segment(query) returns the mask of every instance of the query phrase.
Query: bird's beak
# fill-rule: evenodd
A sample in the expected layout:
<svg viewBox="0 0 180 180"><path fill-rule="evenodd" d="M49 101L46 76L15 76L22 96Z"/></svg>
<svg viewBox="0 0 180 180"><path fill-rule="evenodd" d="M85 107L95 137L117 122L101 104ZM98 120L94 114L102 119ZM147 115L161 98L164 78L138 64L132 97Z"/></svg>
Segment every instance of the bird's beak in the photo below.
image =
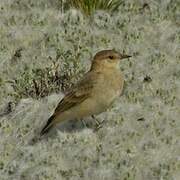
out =
<svg viewBox="0 0 180 180"><path fill-rule="evenodd" d="M124 54L120 54L120 59L123 59L132 57L132 56Z"/></svg>

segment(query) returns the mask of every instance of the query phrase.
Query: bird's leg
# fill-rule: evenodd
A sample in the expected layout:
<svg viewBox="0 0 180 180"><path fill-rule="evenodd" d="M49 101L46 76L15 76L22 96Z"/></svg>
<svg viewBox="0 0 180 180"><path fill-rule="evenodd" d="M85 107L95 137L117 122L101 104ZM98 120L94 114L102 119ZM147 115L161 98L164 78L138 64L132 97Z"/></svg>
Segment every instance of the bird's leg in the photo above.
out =
<svg viewBox="0 0 180 180"><path fill-rule="evenodd" d="M100 130L98 129L102 128L102 123L103 125L104 120L100 122L99 122L95 116L94 115L90 116L95 120L96 126L94 130L95 131Z"/></svg>
<svg viewBox="0 0 180 180"><path fill-rule="evenodd" d="M88 128L84 120L82 119L80 119L82 123L85 128Z"/></svg>

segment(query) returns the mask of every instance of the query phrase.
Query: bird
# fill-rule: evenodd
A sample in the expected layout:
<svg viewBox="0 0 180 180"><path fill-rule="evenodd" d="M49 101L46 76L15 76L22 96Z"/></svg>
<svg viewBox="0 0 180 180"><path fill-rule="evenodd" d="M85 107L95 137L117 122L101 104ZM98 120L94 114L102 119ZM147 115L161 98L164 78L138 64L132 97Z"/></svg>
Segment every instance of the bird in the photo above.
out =
<svg viewBox="0 0 180 180"><path fill-rule="evenodd" d="M82 119L86 117L90 116L94 119L100 124L94 116L106 111L110 107L114 100L120 96L123 90L124 80L122 72L120 70L119 65L122 59L128 58L132 57L130 55L122 54L117 51L112 49L102 50L96 53L92 61L90 69L77 84L73 87L66 93L64 97L58 104L53 113L47 121L47 122L40 132L40 137L48 133L50 129L54 127L58 124L64 121L75 119Z"/></svg>

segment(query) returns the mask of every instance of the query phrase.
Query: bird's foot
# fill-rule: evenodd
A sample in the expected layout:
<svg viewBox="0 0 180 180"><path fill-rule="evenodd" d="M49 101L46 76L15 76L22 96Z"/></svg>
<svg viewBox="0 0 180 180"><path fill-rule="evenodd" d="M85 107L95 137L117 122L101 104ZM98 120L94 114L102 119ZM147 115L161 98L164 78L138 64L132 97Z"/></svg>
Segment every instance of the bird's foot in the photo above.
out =
<svg viewBox="0 0 180 180"><path fill-rule="evenodd" d="M102 125L104 121L104 119L101 123L100 121L100 124L96 125L94 129L94 132L96 132L101 128L104 126Z"/></svg>
<svg viewBox="0 0 180 180"><path fill-rule="evenodd" d="M94 117L96 116L92 116L92 117L95 121L96 125L94 129L94 132L98 131L99 129L103 127L104 120L100 122L101 121L96 120L98 119Z"/></svg>
<svg viewBox="0 0 180 180"><path fill-rule="evenodd" d="M81 121L84 127L87 128L88 128L86 123L82 118Z"/></svg>

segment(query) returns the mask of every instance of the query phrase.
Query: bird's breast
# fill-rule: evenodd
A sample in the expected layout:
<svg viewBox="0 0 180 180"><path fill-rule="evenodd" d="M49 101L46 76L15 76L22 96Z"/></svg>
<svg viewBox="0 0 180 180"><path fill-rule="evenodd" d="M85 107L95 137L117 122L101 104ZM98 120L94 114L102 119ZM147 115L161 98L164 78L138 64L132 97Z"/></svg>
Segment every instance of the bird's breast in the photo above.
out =
<svg viewBox="0 0 180 180"><path fill-rule="evenodd" d="M101 106L107 107L121 94L123 87L124 82L122 74L119 72L114 73L114 71L112 74L110 73L101 77L101 79L99 79L99 83L97 80L97 84L94 90L94 94L96 94L96 98L98 103L102 105Z"/></svg>

